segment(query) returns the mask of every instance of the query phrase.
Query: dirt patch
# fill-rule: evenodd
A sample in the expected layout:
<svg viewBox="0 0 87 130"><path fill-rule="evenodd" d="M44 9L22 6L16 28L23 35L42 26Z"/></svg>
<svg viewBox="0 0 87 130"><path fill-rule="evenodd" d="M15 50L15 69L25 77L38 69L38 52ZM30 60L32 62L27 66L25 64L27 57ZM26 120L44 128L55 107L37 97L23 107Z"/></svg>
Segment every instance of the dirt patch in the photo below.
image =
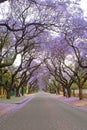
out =
<svg viewBox="0 0 87 130"><path fill-rule="evenodd" d="M73 104L77 106L87 106L87 101L82 100L80 101L79 99L78 101L74 101Z"/></svg>

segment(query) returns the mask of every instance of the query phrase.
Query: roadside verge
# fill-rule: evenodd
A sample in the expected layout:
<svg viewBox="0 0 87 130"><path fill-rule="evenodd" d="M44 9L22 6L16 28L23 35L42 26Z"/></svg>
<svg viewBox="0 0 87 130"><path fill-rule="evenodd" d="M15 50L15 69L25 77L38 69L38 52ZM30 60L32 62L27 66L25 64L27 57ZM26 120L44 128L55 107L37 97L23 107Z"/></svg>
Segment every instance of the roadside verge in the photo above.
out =
<svg viewBox="0 0 87 130"><path fill-rule="evenodd" d="M13 97L9 100L5 99L0 99L0 116L2 116L7 113L11 111L16 110L22 107L23 107L24 104L33 99L31 98L34 98L35 94L28 94L30 95L26 95L22 97L18 97L17 99L17 97Z"/></svg>

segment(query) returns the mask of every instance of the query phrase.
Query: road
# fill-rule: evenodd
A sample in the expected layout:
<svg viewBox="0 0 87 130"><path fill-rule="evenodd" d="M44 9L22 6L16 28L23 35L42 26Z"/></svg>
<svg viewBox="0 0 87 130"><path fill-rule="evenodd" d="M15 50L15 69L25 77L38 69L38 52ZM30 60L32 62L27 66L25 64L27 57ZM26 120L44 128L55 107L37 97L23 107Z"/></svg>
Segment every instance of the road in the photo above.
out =
<svg viewBox="0 0 87 130"><path fill-rule="evenodd" d="M14 112L10 113L7 117L3 117L1 121L0 122L0 130L87 130L87 113L84 112L71 107L71 106L68 105L60 102L52 96L50 94L46 94L43 92L39 92L35 97L24 106L20 109Z"/></svg>

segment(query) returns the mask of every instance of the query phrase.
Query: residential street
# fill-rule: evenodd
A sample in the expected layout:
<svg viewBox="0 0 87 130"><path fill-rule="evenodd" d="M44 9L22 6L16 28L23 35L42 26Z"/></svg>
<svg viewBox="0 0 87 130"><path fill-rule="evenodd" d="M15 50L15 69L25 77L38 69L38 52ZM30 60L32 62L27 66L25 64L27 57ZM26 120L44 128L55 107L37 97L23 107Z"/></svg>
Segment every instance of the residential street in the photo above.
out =
<svg viewBox="0 0 87 130"><path fill-rule="evenodd" d="M74 108L57 100L57 98L55 98L49 94L42 92L40 92L36 94L35 98L34 98L30 101L26 103L23 107L14 112L9 113L8 116L3 116L3 117L0 121L0 130L87 130L87 113Z"/></svg>

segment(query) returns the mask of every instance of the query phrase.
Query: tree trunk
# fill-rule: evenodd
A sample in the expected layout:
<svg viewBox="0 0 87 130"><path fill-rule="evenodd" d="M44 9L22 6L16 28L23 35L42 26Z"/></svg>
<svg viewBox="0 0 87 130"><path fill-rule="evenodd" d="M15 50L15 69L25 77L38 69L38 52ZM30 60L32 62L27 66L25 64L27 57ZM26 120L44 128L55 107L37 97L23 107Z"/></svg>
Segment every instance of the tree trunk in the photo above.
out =
<svg viewBox="0 0 87 130"><path fill-rule="evenodd" d="M24 96L24 86L23 88L22 86L21 91L22 96Z"/></svg>
<svg viewBox="0 0 87 130"><path fill-rule="evenodd" d="M75 98L75 89L73 89L73 95Z"/></svg>
<svg viewBox="0 0 87 130"><path fill-rule="evenodd" d="M56 88L56 94L60 95L60 89L58 88Z"/></svg>
<svg viewBox="0 0 87 130"><path fill-rule="evenodd" d="M7 90L7 93L6 98L9 99L11 98L10 90Z"/></svg>
<svg viewBox="0 0 87 130"><path fill-rule="evenodd" d="M83 98L82 88L80 86L79 88L79 100L82 100Z"/></svg>
<svg viewBox="0 0 87 130"><path fill-rule="evenodd" d="M65 88L63 86L63 96L66 96Z"/></svg>
<svg viewBox="0 0 87 130"><path fill-rule="evenodd" d="M28 94L30 94L30 87L28 87Z"/></svg>
<svg viewBox="0 0 87 130"><path fill-rule="evenodd" d="M67 90L67 97L70 98L71 96L71 91L69 87Z"/></svg>
<svg viewBox="0 0 87 130"><path fill-rule="evenodd" d="M20 97L19 88L16 88L16 97Z"/></svg>

